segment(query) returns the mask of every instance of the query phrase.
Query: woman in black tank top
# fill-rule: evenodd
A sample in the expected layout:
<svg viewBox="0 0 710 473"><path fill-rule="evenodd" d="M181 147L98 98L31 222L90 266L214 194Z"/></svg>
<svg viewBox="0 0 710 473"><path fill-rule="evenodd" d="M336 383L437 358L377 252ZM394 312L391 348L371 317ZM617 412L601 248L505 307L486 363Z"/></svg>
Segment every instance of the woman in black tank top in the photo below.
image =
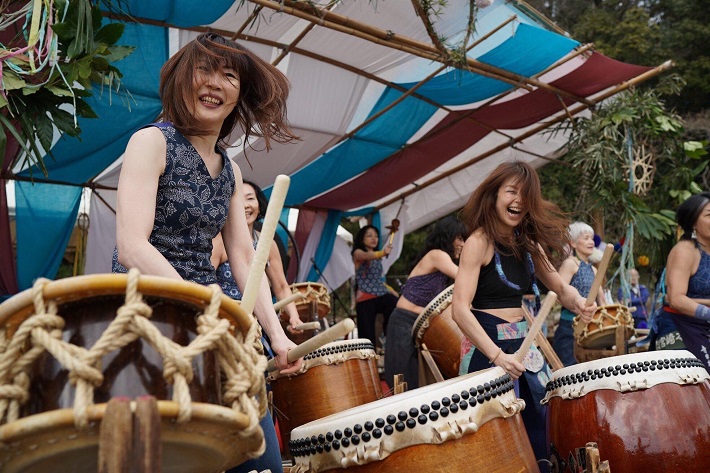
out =
<svg viewBox="0 0 710 473"><path fill-rule="evenodd" d="M527 373L524 365L515 359L514 354L521 344L527 330L527 325L523 318L522 295L532 290L539 298L536 281L540 279L546 287L557 294L562 305L575 313L581 314L584 320L590 320L596 309L596 304L585 308L585 298L581 297L577 290L562 280L549 259L552 254L563 255L564 246L570 242L566 230L567 222L558 207L542 198L539 178L534 168L524 162L511 162L499 165L472 194L460 214L470 233L464 245L455 282L452 304L453 318L474 348L469 358L462 359L462 368L475 372L494 365L501 367L514 379L520 378L519 392L530 408L523 410L523 419L537 458L547 458L545 438L545 416L539 401L544 396L545 370Z"/></svg>

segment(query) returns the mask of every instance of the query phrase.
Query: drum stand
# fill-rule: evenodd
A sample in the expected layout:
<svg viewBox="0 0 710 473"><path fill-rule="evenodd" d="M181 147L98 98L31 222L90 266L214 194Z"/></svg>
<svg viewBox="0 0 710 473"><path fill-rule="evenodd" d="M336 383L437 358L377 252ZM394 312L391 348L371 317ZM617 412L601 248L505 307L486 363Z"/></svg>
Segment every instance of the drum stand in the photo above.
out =
<svg viewBox="0 0 710 473"><path fill-rule="evenodd" d="M99 436L98 467L98 473L156 473L162 471L161 458L162 451L161 444L160 421L156 399L152 396L141 396L135 400L135 413L131 409L131 401L126 397L115 397L109 401L101 424Z"/></svg>
<svg viewBox="0 0 710 473"><path fill-rule="evenodd" d="M438 366L432 356L429 350L424 343L422 343L419 352L419 385L420 387L432 384L438 382L444 381L444 378Z"/></svg>

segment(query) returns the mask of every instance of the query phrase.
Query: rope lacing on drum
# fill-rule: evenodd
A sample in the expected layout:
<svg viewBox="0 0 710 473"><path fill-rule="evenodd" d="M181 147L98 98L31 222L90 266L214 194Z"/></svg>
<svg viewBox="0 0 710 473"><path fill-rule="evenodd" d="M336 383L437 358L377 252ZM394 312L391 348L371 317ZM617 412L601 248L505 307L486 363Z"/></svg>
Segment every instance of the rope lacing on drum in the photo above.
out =
<svg viewBox="0 0 710 473"><path fill-rule="evenodd" d="M103 383L101 360L106 354L119 349L140 338L145 339L164 359L163 375L167 382L174 385L173 399L178 405L177 422L188 422L192 413L189 385L193 378L192 359L208 350L215 350L219 364L226 376L224 399L233 409L242 411L249 419L249 426L239 433L246 437L254 432L266 410L266 395L263 374L266 367L266 359L259 351L260 331L257 322L251 323L246 335L237 330L232 333L229 321L218 317L222 292L218 285L211 285L212 294L209 306L197 319L197 336L188 346L182 346L163 336L157 327L148 320L152 315L152 310L137 290L140 274L137 269L129 270L124 305L117 310L116 316L93 346L89 350L61 341L64 320L57 314L57 305L52 300L46 308L42 290L49 280L39 279L32 288L35 313L23 322L9 342L0 339L0 420L11 422L19 418L19 409L28 399L29 371L34 361L46 350L69 372L69 379L76 387L74 410L75 425L80 428L88 427L88 409L93 403L93 389Z"/></svg>

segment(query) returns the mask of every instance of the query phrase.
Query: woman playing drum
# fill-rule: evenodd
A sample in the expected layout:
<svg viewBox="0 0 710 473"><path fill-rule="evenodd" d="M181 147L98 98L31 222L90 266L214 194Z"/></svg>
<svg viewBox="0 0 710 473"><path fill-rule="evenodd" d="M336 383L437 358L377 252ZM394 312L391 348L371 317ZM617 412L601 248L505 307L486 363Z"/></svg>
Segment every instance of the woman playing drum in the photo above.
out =
<svg viewBox="0 0 710 473"><path fill-rule="evenodd" d="M245 131L244 144L253 133L262 135L268 150L271 139L284 143L297 139L288 128L286 121L287 79L281 72L238 44L213 33L204 33L186 45L168 60L161 70L160 93L163 106L160 122L142 128L132 136L126 148L117 194L117 247L114 253L113 268L114 272L125 272L126 268L138 268L142 273L184 279L202 284L217 283L215 269L211 263L212 240L221 230L237 284L245 288L254 251L245 217L241 171L232 165L224 149L224 141L237 126ZM269 336L279 368L288 372L298 370L302 359L292 364L287 361L287 351L296 345L287 338L275 313L267 283L263 278L254 311L260 323Z"/></svg>
<svg viewBox="0 0 710 473"><path fill-rule="evenodd" d="M663 316L671 317L682 337L687 349L700 359L710 372L710 192L706 192L690 197L677 208L676 217L678 223L684 232L680 240L669 253L666 270L667 298Z"/></svg>
<svg viewBox="0 0 710 473"><path fill-rule="evenodd" d="M374 344L376 343L375 322L377 313L382 313L384 317L383 328L383 334L385 336L389 318L397 303L398 295L392 293L384 282L384 275L381 259L389 255L392 249L392 243L386 244L382 250L376 250L379 245L380 237L378 229L371 225L366 225L359 230L354 239L353 244L352 256L355 268L355 273L357 288L356 305L358 334L360 338L367 338Z"/></svg>
<svg viewBox="0 0 710 473"><path fill-rule="evenodd" d="M551 263L545 250L552 249L561 255L568 240L566 224L557 207L542 198L539 179L534 168L523 162L510 162L499 165L480 185L471 196L461 212L461 218L470 232L463 249L455 283L452 303L454 320L475 347L468 366L469 373L484 369L493 364L502 368L515 379L519 379L519 396L526 400L527 409L523 410L523 419L537 458L546 458L545 431L545 414L539 403L544 395L546 377L543 368L541 379L532 372L521 378L527 368L512 355L521 345L527 329L522 308L522 296L531 290L538 294L536 278L540 279L546 287L557 293L562 304L589 321L596 310L596 303L585 308L585 300L576 289L564 282Z"/></svg>
<svg viewBox="0 0 710 473"><path fill-rule="evenodd" d="M569 225L568 229L570 240L571 253L562 263L559 270L560 277L567 283L577 289L581 296L586 297L589 293L596 273L596 269L589 260L595 248L593 236L594 232L591 226L583 222L579 221ZM563 307L559 324L554 334L553 347L562 362L566 367L577 363L574 354L574 332L573 325L574 313ZM600 306L605 304L603 292L599 291L597 301Z"/></svg>
<svg viewBox="0 0 710 473"><path fill-rule="evenodd" d="M261 189L251 181L243 181L244 197L244 210L249 231L255 246L258 242L259 232L255 230L255 223L265 215L268 200ZM242 295L240 290L234 283L234 279L221 234L218 234L213 241L212 263L216 270L219 283L225 293L234 299L241 300ZM282 300L292 296L292 291L286 279L282 261L278 246L273 240L270 250L267 264L265 269L268 280L277 299ZM288 330L294 333L299 333L302 331L295 331L291 327L302 324L295 302L292 302L283 307L288 315L289 323Z"/></svg>
<svg viewBox="0 0 710 473"><path fill-rule="evenodd" d="M432 232L427 236L425 247L415 260L395 309L392 313L388 325L388 348L385 358L385 380L389 386L394 386L393 377L397 374L402 374L409 390L419 387L418 363L417 350L411 335L413 325L428 303L449 285L456 276L458 269L457 264L466 234L466 227L455 217L448 217L439 221Z"/></svg>

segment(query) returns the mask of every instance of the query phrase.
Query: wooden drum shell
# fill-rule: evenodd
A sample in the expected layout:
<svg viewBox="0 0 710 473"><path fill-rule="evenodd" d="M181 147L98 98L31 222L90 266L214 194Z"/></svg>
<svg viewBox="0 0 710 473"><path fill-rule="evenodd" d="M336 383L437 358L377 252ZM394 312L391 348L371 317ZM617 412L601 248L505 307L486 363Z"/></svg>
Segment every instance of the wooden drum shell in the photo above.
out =
<svg viewBox="0 0 710 473"><path fill-rule="evenodd" d="M601 460L608 460L612 471L653 473L658 472L705 471L710 468L710 376L699 361L690 352L680 350L616 356L570 366L557 371L548 385L548 394L543 402L548 402L547 429L553 464L560 465L588 442L597 442Z"/></svg>
<svg viewBox="0 0 710 473"><path fill-rule="evenodd" d="M489 472L533 472L539 469L520 414L525 402L515 397L513 380L500 368L496 367L401 393L314 421L294 429L289 447L295 461L291 473L316 473L343 469L370 473L451 471L456 472L482 471Z"/></svg>
<svg viewBox="0 0 710 473"><path fill-rule="evenodd" d="M274 414L278 419L279 428L285 443L289 440L291 431L295 428L311 421L380 399L383 395L381 383L377 368L376 358L372 348L372 356L364 359L354 358L335 364L322 364L308 368L305 372L299 374L279 377L270 380L273 396ZM343 342L334 342L333 346Z"/></svg>
<svg viewBox="0 0 710 473"><path fill-rule="evenodd" d="M497 418L483 424L475 434L466 435L455 441L451 441L440 444L423 444L396 451L383 460L350 467L346 470L363 473L424 472L446 471L451 472L484 472L488 473L537 472L539 468L527 436L524 424L520 414L506 419ZM511 455L510 452L522 452L522 455Z"/></svg>
<svg viewBox="0 0 710 473"><path fill-rule="evenodd" d="M646 390L623 393L610 390L599 390L575 400L551 399L549 405L548 428L550 442L565 461L570 453L592 441L597 442L601 460L608 460L612 471L649 473L656 472L706 471L710 466L710 385L707 381L700 385L679 385L667 383Z"/></svg>
<svg viewBox="0 0 710 473"><path fill-rule="evenodd" d="M580 347L588 349L597 349L610 348L616 344L616 327L622 325L625 327L625 340L629 340L634 333L634 327L633 320L629 311L628 307L620 304L609 304L611 305L599 306L592 319L586 326L577 336L577 342ZM575 319L575 325L582 323L578 316Z"/></svg>
<svg viewBox="0 0 710 473"><path fill-rule="evenodd" d="M434 317L430 317L429 326L425 331L421 341L426 346L441 372L443 376L447 379L453 378L459 376L459 372L461 353L461 346L464 336L457 324L453 321L452 314L452 306L449 304L441 313Z"/></svg>

